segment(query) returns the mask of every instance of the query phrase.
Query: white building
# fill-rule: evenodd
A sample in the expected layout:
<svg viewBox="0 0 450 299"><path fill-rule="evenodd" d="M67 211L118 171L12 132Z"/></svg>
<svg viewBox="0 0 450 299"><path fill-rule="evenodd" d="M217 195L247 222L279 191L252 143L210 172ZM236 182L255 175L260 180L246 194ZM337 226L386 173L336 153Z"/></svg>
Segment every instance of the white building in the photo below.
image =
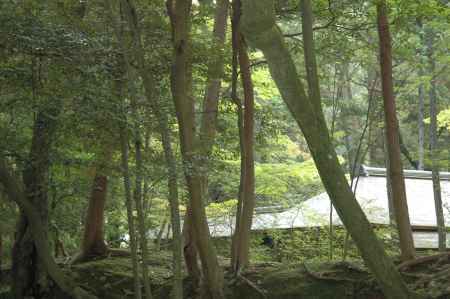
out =
<svg viewBox="0 0 450 299"><path fill-rule="evenodd" d="M436 220L431 176L431 172L425 171L405 170L404 172L410 221L413 227L413 236L416 248L437 248ZM322 193L305 201L297 206L273 212L257 210L254 216L252 230L281 229L324 226L329 224L330 202L327 193ZM380 168L362 167L362 171L357 180L356 191L356 198L361 205L370 222L376 224L389 224L389 213L386 182L386 169ZM221 218L208 219L212 236L231 236L234 228L234 217L225 216ZM450 173L441 171L441 189L446 225L450 227ZM333 210L333 224L338 225L342 224L336 212ZM448 234L447 241L450 248L450 234Z"/></svg>

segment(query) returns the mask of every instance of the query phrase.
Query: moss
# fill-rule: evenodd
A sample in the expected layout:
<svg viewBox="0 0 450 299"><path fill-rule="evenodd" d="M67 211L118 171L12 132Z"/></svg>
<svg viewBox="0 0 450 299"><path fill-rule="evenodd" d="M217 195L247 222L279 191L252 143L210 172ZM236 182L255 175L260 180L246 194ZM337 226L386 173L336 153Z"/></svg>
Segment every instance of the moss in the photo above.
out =
<svg viewBox="0 0 450 299"><path fill-rule="evenodd" d="M129 257L109 257L71 266L64 269L68 275L72 276L78 284L97 295L100 298L109 298L113 299L118 298L133 298L133 287L132 264ZM151 283L154 289L160 286L172 275L170 267L170 254L166 252L155 252L147 263L150 270Z"/></svg>

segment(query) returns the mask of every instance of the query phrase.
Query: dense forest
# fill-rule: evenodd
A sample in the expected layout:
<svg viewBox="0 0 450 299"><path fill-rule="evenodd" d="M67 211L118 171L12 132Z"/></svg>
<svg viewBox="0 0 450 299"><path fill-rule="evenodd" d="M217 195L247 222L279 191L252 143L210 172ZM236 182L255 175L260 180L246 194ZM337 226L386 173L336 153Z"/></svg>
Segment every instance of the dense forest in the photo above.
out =
<svg viewBox="0 0 450 299"><path fill-rule="evenodd" d="M263 298L450 298L450 230L450 122L450 2L446 0L151 0L0 0L0 299L51 298L169 298L236 299ZM357 192L370 185L375 199L376 186L367 182L374 172L382 181L387 222L375 222ZM431 226L416 225L416 213L431 205ZM435 246L418 247L417 230L433 235ZM305 208L313 199L325 203L325 215ZM283 215L306 218L300 226ZM429 192L411 188L425 181ZM278 215L283 226L269 220Z"/></svg>

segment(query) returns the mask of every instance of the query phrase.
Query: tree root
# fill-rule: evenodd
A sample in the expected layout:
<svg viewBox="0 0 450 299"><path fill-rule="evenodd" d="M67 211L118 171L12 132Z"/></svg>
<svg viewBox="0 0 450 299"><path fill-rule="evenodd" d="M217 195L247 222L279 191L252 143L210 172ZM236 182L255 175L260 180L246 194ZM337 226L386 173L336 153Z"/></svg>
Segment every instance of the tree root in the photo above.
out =
<svg viewBox="0 0 450 299"><path fill-rule="evenodd" d="M258 286L253 282L248 279L240 274L239 275L238 273L237 278L245 283L257 292L264 298L267 298L267 291L263 289Z"/></svg>
<svg viewBox="0 0 450 299"><path fill-rule="evenodd" d="M397 266L398 270L403 271L404 271L409 268L419 265L429 262L445 258L449 258L450 256L450 252L444 252L446 253L442 253L430 256L426 256L422 257L412 260L406 261Z"/></svg>
<svg viewBox="0 0 450 299"><path fill-rule="evenodd" d="M327 276L330 274L334 274L337 272L331 271L326 271L316 272L311 270L306 264L307 263L303 263L304 268L307 274L311 276L313 278L319 280L324 280L338 282L348 282L355 283L359 281L359 280L348 278L341 278L334 276ZM367 273L361 269L356 270L362 273Z"/></svg>

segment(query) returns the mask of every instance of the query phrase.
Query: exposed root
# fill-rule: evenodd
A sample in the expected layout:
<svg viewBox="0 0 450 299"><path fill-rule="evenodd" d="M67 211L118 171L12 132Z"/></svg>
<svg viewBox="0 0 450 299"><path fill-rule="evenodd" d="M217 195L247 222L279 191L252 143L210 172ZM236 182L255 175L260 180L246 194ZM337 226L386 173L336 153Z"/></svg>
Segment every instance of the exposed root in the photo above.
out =
<svg viewBox="0 0 450 299"><path fill-rule="evenodd" d="M442 253L430 256L426 256L422 257L412 260L406 261L397 266L400 271L405 271L405 270L414 266L415 266L427 263L433 261L443 259L448 259L450 256L450 252L444 252L446 253Z"/></svg>
<svg viewBox="0 0 450 299"><path fill-rule="evenodd" d="M245 283L252 288L257 292L264 298L267 298L267 291L263 289L258 286L253 282L248 279L240 274L239 275L238 273L237 278Z"/></svg>

